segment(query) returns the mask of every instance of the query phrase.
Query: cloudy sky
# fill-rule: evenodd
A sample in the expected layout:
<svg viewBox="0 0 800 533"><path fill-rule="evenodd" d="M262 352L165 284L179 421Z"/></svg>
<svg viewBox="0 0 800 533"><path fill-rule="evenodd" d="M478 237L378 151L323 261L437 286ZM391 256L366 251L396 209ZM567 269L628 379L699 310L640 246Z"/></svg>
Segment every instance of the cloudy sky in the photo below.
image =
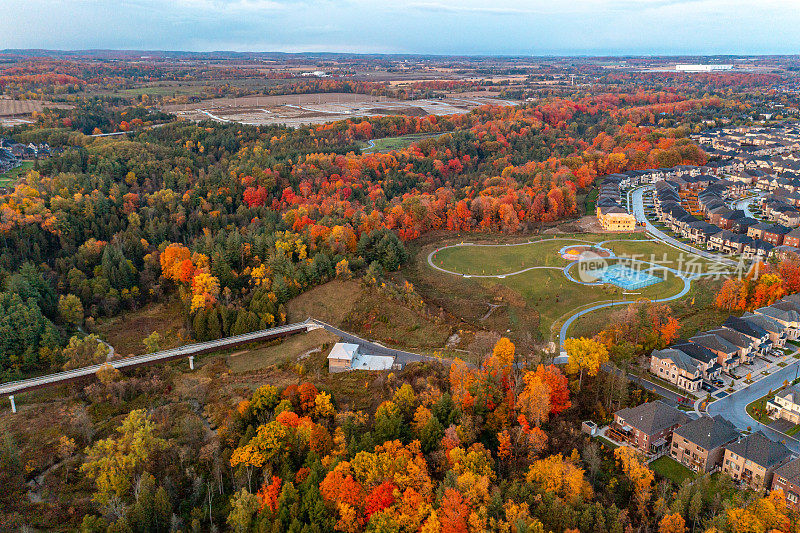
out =
<svg viewBox="0 0 800 533"><path fill-rule="evenodd" d="M368 0L0 0L0 48L191 50L283 51L287 52L326 51L369 53L512 54L538 55L557 54L800 54L800 0Z"/></svg>

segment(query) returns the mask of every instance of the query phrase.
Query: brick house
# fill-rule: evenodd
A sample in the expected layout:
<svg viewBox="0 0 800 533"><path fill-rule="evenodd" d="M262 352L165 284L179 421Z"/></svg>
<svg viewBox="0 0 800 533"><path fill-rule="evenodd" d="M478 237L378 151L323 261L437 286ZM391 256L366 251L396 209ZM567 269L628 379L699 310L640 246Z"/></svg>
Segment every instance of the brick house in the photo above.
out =
<svg viewBox="0 0 800 533"><path fill-rule="evenodd" d="M759 431L733 442L726 447L722 467L722 471L729 475L736 481L746 485L756 491L760 491L772 486L774 470L787 463L791 458L791 451L782 443L771 440Z"/></svg>
<svg viewBox="0 0 800 533"><path fill-rule="evenodd" d="M636 407L623 409L614 413L614 420L609 430L611 437L619 441L627 443L638 450L648 455L662 455L668 452L673 430L690 420L686 414L659 400L640 405Z"/></svg>
<svg viewBox="0 0 800 533"><path fill-rule="evenodd" d="M731 422L719 415L712 417L702 416L685 424L674 431L670 454L677 461L683 464L695 472L707 473L715 471L721 467L726 445L736 440L739 436L739 432Z"/></svg>
<svg viewBox="0 0 800 533"><path fill-rule="evenodd" d="M771 490L780 490L783 492L787 507L800 512L800 457L775 469L773 479Z"/></svg>

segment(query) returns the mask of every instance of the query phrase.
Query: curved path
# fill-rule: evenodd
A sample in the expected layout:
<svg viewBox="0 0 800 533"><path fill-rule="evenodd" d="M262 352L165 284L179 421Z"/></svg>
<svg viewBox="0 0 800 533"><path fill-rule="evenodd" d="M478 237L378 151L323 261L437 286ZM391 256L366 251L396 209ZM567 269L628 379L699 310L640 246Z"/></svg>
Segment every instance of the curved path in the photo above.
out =
<svg viewBox="0 0 800 533"><path fill-rule="evenodd" d="M555 237L532 241L528 241L516 243L496 244L488 244L460 243L439 248L431 251L427 257L427 262L429 266L439 271L466 278L503 278L523 273L531 270L542 269L549 269L562 270L564 267L556 266L538 266L530 267L514 272L488 275L466 274L449 270L436 265L433 261L433 256L440 251L449 248L473 246L478 247L505 247L520 246L552 241L567 241L575 243L580 243L596 245L597 243L580 239L573 239L562 237Z"/></svg>

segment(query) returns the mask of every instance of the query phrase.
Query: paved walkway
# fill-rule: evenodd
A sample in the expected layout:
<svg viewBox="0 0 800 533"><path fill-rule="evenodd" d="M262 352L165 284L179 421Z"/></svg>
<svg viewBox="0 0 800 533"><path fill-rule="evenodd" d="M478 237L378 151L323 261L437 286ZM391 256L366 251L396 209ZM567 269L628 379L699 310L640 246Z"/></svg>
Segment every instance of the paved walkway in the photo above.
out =
<svg viewBox="0 0 800 533"><path fill-rule="evenodd" d="M84 377L94 375L102 366L107 364L117 369L134 367L157 362L193 356L220 350L247 343L267 340L303 332L319 327L318 324L306 322L291 324L211 341L192 344L173 349L160 351L155 353L117 359L103 363L28 379L0 384L0 394L12 394L50 385L54 385Z"/></svg>

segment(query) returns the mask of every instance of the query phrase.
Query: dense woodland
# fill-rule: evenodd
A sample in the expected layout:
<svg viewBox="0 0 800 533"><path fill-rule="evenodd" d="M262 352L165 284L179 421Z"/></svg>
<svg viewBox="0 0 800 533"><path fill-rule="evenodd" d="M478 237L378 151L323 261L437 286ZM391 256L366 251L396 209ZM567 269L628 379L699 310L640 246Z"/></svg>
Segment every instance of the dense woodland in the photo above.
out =
<svg viewBox="0 0 800 533"><path fill-rule="evenodd" d="M142 101L76 96L74 108L44 111L34 124L5 132L19 142L49 142L57 154L41 161L0 200L0 376L5 380L105 361L109 351L96 334L96 322L178 296L187 333L195 340L212 339L285 323L287 301L328 280L357 278L370 287L392 283L382 279L409 260L408 244L430 232L532 233L582 213L577 198L593 187L597 176L624 170L704 163L707 157L686 135L700 128L703 114L731 116L749 105L734 97L638 90L545 98L516 108L485 106L465 115L375 118L296 129L177 121ZM729 479L718 475L680 484L659 478L628 447L613 450L583 436L578 429L582 419L607 420L613 410L649 399L648 394L599 369L610 357L619 361L642 349L665 346L676 338L679 325L668 307L643 304L611 324L598 341L578 338L571 350L580 354L565 368L521 365L513 342L500 338L483 363L416 364L396 374L323 378L308 369L325 361L272 368L269 381L253 384L234 380L217 359L203 366L195 383L169 365L121 375L107 366L92 384L64 387L47 410L29 411L43 430L32 434L11 421L0 445L0 529L28 527L94 532L225 531L623 532L640 531L798 532L800 521L783 507L781 498L736 491ZM103 71L101 66L51 75L54 65L45 63L0 77L6 91L79 91L83 80L114 76L130 81L160 73ZM718 305L744 308L777 296L768 279L723 288L724 294L744 294L744 304L720 293ZM357 141L414 133L437 134L389 154L360 154ZM782 287L796 284L791 267L772 273ZM116 139L86 136L99 131L128 131ZM149 351L157 350L158 338L143 339Z"/></svg>

